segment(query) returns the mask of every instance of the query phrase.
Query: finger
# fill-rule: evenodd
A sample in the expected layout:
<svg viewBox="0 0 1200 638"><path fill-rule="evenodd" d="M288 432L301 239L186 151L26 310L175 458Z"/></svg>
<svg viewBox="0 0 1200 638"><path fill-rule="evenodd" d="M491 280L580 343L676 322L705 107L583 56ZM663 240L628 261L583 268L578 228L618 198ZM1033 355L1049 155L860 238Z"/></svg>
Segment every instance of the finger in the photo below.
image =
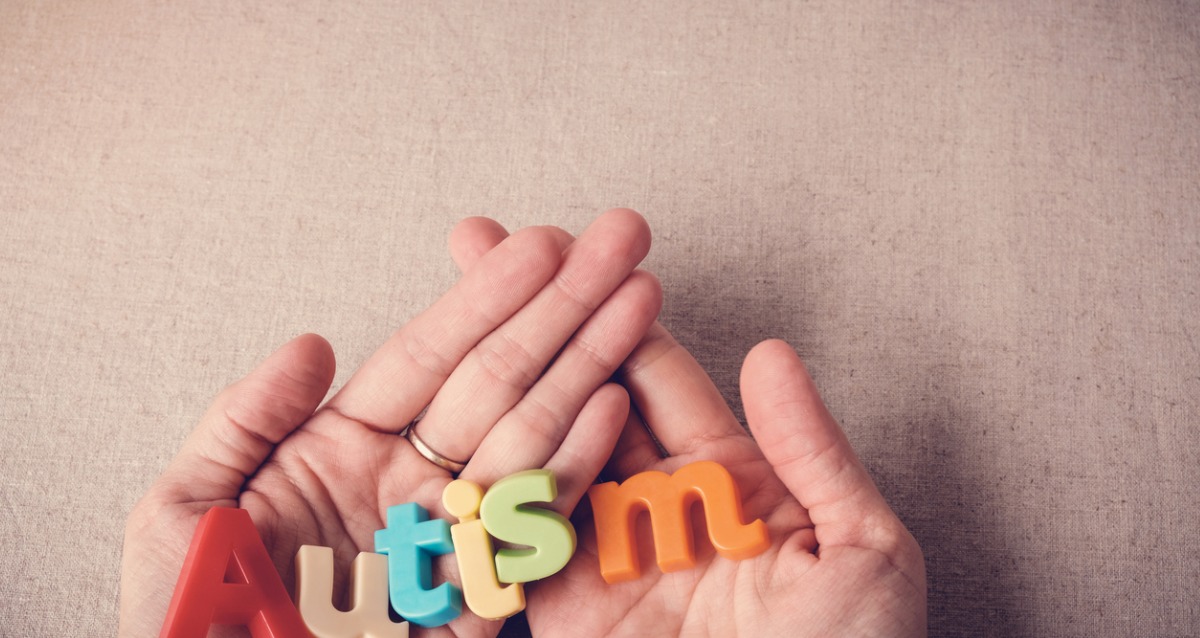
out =
<svg viewBox="0 0 1200 638"><path fill-rule="evenodd" d="M584 405L608 379L637 343L656 316L661 304L661 290L656 278L648 273L637 271L624 282L581 327L545 373L519 402L497 422L481 443L471 462L472 471L486 481L525 469L542 467L560 446Z"/></svg>
<svg viewBox="0 0 1200 638"><path fill-rule="evenodd" d="M563 263L552 280L523 308L475 347L449 377L430 405L420 425L421 438L442 456L456 460L469 459L492 426L524 395L580 326L629 275L649 251L650 235L645 220L633 211L617 209L600 216L563 254ZM477 266L463 277L470 277L483 268Z"/></svg>
<svg viewBox="0 0 1200 638"><path fill-rule="evenodd" d="M465 272L475 264L485 254L497 245L507 236L507 232L498 222L484 217L471 217L459 222L451 232L449 246L452 258L461 272ZM551 233L561 250L565 250L575 239L571 234L559 227L545 227Z"/></svg>
<svg viewBox="0 0 1200 638"><path fill-rule="evenodd" d="M646 426L637 413L635 408L631 405L627 419L620 433L612 454L603 471L602 475L605 480L621 482L633 475L650 469L661 469L664 458Z"/></svg>
<svg viewBox="0 0 1200 638"><path fill-rule="evenodd" d="M451 373L473 347L532 299L554 275L561 260L561 252L551 234L541 228L530 228L514 234L484 256L476 267L429 308L398 331L366 361L347 383L329 402L326 407L382 432L399 432L427 405Z"/></svg>
<svg viewBox="0 0 1200 638"><path fill-rule="evenodd" d="M159 482L169 488L176 502L197 502L236 499L249 476L254 474L277 445L313 414L331 385L335 369L334 355L328 342L315 334L306 334L292 340L280 348L244 378L222 391L184 444L180 452L163 474Z"/></svg>
<svg viewBox="0 0 1200 638"><path fill-rule="evenodd" d="M463 220L456 225L450 236L450 251L453 259L461 272L465 272L473 266L483 254L492 249L507 233L499 223L484 217L472 217ZM650 468L652 463L661 461L657 446L651 439L640 419L634 414L629 413L627 418L632 424L624 427L630 431L625 433L617 431L624 444L618 447L618 451L625 449L624 453L614 454L605 469L605 474L621 480L637 472ZM463 472L465 476L476 470L483 474L503 476L499 467L484 472L476 469L485 463L478 451L469 468ZM564 251L576 238L561 228L550 227ZM571 431L579 428L585 415L581 412L576 424ZM626 404L629 396L623 392ZM571 439L569 432L566 438Z"/></svg>
<svg viewBox="0 0 1200 638"><path fill-rule="evenodd" d="M634 404L653 433L671 454L692 455L724 439L741 437L745 434L720 392L692 355L676 341L665 328L656 323L622 367L621 381L626 384L632 395ZM469 256L484 254L489 242L495 240L497 224L485 218L470 218L460 223L452 234L451 245L459 266L464 271L472 265ZM563 229L553 228L558 240L566 246L574 239Z"/></svg>
<svg viewBox="0 0 1200 638"><path fill-rule="evenodd" d="M460 270L464 272L491 250L501 243L508 235L507 231L500 223L485 217L470 217L457 223L450 233L448 244L452 259L458 266Z"/></svg>
<svg viewBox="0 0 1200 638"><path fill-rule="evenodd" d="M694 357L659 324L654 324L620 369L619 381L629 390L633 404L657 440L669 455L711 457L712 449L733 440L744 446L749 439L717 388Z"/></svg>
<svg viewBox="0 0 1200 638"><path fill-rule="evenodd" d="M551 508L564 516L569 517L604 466L614 447L629 413L629 399L625 390L619 385L610 383L599 388L585 404L561 445L543 467L553 472L557 481L558 495Z"/></svg>
<svg viewBox="0 0 1200 638"><path fill-rule="evenodd" d="M630 475L646 468L646 462L662 460L652 437L658 437L669 453L687 456L700 455L723 440L733 439L746 443L745 434L723 397L699 364L660 324L655 323L646 336L622 367L621 381L627 385L632 395L634 404L654 434L632 430L629 437L637 443L629 447L633 450L643 450L647 441L655 455L621 456L618 461ZM452 245L462 254L479 254L485 250L492 226L486 218L473 218L463 221L452 236ZM568 232L557 229L561 241L568 244L573 239ZM465 259L459 262L460 269L470 268L471 263ZM632 463L625 462L627 458L637 459Z"/></svg>
<svg viewBox="0 0 1200 638"><path fill-rule="evenodd" d="M843 432L827 410L803 364L789 345L783 341L771 340L758 344L746 357L741 376L741 390L748 422L765 456L788 489L807 510L816 528L818 541L823 547L840 544L862 544L880 526L865 524L894 516L855 454Z"/></svg>

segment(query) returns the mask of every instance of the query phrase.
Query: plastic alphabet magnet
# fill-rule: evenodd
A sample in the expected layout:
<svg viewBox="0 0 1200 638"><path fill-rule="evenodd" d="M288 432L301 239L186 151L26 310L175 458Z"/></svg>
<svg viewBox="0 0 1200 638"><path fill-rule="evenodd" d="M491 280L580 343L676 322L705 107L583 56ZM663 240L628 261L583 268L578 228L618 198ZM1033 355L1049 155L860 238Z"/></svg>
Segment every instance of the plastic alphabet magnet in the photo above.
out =
<svg viewBox="0 0 1200 638"><path fill-rule="evenodd" d="M545 506L557 498L556 480L549 470L529 470L504 477L486 490L467 480L453 480L443 489L443 505L458 523L429 518L427 510L415 503L398 504L387 509L385 528L375 532L375 553L361 552L351 565L351 610L342 612L333 606L334 556L330 548L305 545L296 554L297 604L292 601L247 511L214 507L202 517L192 541L163 626L161 638L204 638L213 624L248 626L254 638L408 638L410 623L433 628L460 616L464 600L473 613L487 619L503 619L525 608L523 583L550 577L567 565L576 550L576 532L566 518ZM588 491L595 522L601 576L610 584L639 577L641 571L634 539L639 513L647 511L659 567L665 572L692 568L696 562L689 510L698 501L702 503L709 538L719 555L737 561L758 555L770 545L764 521L745 522L737 485L727 470L717 463L703 461L686 465L670 475L652 470L635 475L623 482L594 485ZM455 552L463 589L448 583L432 584L432 558ZM392 622L389 609L408 622ZM493 538L507 544L495 550Z"/></svg>

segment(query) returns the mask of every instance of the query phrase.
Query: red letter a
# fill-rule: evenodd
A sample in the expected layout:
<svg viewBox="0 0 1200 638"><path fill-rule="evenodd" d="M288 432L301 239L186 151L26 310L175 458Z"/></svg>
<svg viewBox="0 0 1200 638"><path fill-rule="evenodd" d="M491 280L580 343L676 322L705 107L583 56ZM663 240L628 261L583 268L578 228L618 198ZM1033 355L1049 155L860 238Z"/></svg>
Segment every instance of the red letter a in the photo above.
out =
<svg viewBox="0 0 1200 638"><path fill-rule="evenodd" d="M247 625L255 638L289 638L310 636L306 626L290 598L247 511L234 508L212 508L202 517L192 541L171 601L160 638L205 638L212 624Z"/></svg>

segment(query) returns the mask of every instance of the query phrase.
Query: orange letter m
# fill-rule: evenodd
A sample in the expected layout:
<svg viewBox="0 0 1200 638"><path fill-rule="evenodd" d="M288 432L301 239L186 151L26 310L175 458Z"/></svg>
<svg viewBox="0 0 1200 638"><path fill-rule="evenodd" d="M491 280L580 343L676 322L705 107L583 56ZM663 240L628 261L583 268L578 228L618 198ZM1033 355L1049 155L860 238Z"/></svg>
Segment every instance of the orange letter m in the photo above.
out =
<svg viewBox="0 0 1200 638"><path fill-rule="evenodd" d="M649 512L658 566L664 573L695 567L695 561L689 510L697 498L702 500L709 538L715 549L725 558L739 560L757 555L768 547L769 542L765 524L760 519L748 524L742 524L742 505L734 479L723 466L711 461L700 461L684 466L671 475L656 471L642 472L619 484L612 482L596 485L588 490L595 521L601 575L609 584L636 578L640 575L638 552L634 545L636 518L643 509Z"/></svg>

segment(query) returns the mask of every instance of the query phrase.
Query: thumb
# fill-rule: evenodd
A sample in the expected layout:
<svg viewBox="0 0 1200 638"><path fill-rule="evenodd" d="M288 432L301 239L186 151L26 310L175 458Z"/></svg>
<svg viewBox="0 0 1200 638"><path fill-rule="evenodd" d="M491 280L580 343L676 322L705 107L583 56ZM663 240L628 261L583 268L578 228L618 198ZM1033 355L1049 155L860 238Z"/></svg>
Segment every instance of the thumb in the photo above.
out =
<svg viewBox="0 0 1200 638"><path fill-rule="evenodd" d="M899 523L855 454L844 434L823 403L808 372L794 351L785 341L771 340L758 344L747 356L741 373L741 391L748 424L764 454L778 476L809 514L814 524L818 542L822 546L850 545L871 546L885 539L871 537L877 531L893 531Z"/></svg>
<svg viewBox="0 0 1200 638"><path fill-rule="evenodd" d="M248 478L254 474L278 444L311 416L325 396L332 382L335 366L332 348L324 338L314 334L304 334L286 343L244 378L231 385L219 394L159 481L176 503L186 503L236 499Z"/></svg>

